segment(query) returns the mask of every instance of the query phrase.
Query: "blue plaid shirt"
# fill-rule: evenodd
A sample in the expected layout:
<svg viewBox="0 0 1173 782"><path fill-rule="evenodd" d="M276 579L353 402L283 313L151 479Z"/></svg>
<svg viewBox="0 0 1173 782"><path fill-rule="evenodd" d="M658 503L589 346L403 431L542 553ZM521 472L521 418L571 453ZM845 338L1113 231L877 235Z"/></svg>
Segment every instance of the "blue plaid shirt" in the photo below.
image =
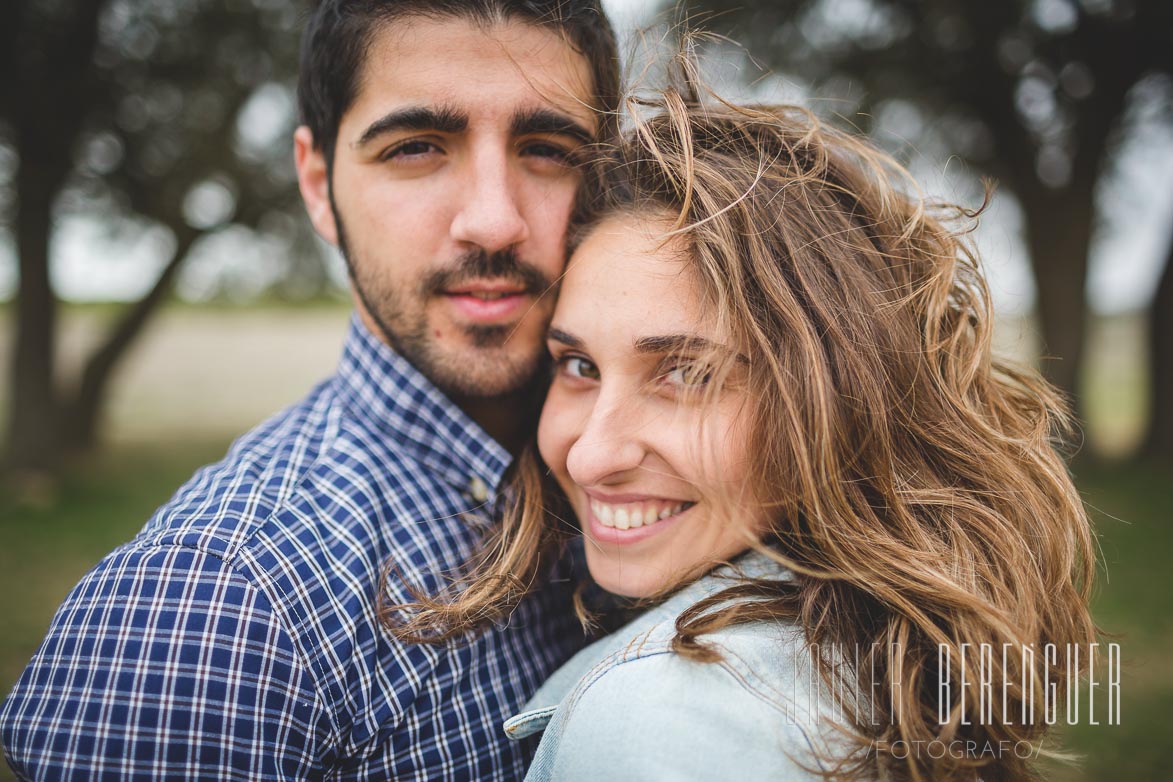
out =
<svg viewBox="0 0 1173 782"><path fill-rule="evenodd" d="M464 563L488 525L509 455L405 360L372 335L354 318L338 372L302 401L237 441L222 462L203 468L157 512L135 539L112 552L78 584L58 611L42 644L0 712L0 726L9 762L19 776L35 779L327 779L477 780L521 778L535 745L517 746L500 729L504 717L517 712L545 677L579 648L583 640L570 607L570 583L556 580L501 624L467 644L440 646L400 644L381 629L376 616L376 593L385 564L395 566L387 588L392 601L408 600L407 583L435 587L437 576Z"/></svg>

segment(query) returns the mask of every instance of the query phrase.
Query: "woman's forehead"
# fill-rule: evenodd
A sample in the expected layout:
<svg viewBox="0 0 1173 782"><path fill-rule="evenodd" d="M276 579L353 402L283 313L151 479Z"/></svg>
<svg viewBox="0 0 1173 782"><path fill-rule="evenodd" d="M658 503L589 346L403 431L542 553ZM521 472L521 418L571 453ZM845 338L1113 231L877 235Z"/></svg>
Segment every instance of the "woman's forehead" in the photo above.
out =
<svg viewBox="0 0 1173 782"><path fill-rule="evenodd" d="M607 218L593 229L580 244L570 261L562 285L554 322L582 329L611 332L622 329L635 336L667 333L697 333L710 338L717 337L708 326L703 297L683 239L678 236L665 238L672 225L666 220L632 216Z"/></svg>

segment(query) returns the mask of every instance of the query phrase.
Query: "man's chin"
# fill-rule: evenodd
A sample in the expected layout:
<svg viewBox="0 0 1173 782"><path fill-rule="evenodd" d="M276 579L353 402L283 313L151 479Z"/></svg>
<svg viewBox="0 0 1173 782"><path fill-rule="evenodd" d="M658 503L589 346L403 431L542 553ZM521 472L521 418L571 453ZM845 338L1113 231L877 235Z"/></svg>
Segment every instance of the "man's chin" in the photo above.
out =
<svg viewBox="0 0 1173 782"><path fill-rule="evenodd" d="M533 329L526 324L471 326L434 316L407 324L382 314L374 319L388 343L438 388L451 397L486 399L510 395L530 388L540 365L542 352L541 333L531 333Z"/></svg>
<svg viewBox="0 0 1173 782"><path fill-rule="evenodd" d="M418 366L437 387L452 396L481 399L511 395L529 389L534 379L540 362L536 355L520 356L514 351L498 348L469 346L464 349L431 356L424 362L428 366Z"/></svg>

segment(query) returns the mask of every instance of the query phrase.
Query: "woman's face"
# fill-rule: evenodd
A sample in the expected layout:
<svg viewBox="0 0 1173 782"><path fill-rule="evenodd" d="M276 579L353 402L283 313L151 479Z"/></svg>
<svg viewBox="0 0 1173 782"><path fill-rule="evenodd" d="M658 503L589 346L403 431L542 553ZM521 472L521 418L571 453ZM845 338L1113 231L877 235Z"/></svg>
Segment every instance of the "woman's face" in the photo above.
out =
<svg viewBox="0 0 1173 782"><path fill-rule="evenodd" d="M677 239L664 245L659 238L669 227L669 222L627 216L607 219L592 231L571 258L549 332L548 345L557 367L537 432L541 454L569 499L585 534L588 566L595 580L608 591L634 597L651 595L745 549L763 527L762 513L752 503L745 478L747 401L743 382L744 366L734 360L717 395L699 401L712 374L713 346L726 355L736 355L728 338L705 318L697 285L684 261L683 244Z"/></svg>

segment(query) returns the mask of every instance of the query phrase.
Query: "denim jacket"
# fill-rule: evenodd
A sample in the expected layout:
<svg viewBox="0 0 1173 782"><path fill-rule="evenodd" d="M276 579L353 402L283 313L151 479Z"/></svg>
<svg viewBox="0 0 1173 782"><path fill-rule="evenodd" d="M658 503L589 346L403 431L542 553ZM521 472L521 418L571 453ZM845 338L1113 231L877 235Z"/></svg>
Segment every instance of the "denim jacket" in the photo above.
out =
<svg viewBox="0 0 1173 782"><path fill-rule="evenodd" d="M620 629L583 650L552 675L520 712L505 722L506 733L516 740L544 731L526 780L601 780L746 779L821 780L814 769L826 770L841 736L832 726L829 694L819 694L820 680L809 659L801 629L792 623L760 622L723 629L698 639L721 654L721 662L699 663L670 650L677 616L699 600L736 583L738 572L753 578L790 579L790 572L763 555L750 551L736 563L737 569L722 568L690 585Z"/></svg>

